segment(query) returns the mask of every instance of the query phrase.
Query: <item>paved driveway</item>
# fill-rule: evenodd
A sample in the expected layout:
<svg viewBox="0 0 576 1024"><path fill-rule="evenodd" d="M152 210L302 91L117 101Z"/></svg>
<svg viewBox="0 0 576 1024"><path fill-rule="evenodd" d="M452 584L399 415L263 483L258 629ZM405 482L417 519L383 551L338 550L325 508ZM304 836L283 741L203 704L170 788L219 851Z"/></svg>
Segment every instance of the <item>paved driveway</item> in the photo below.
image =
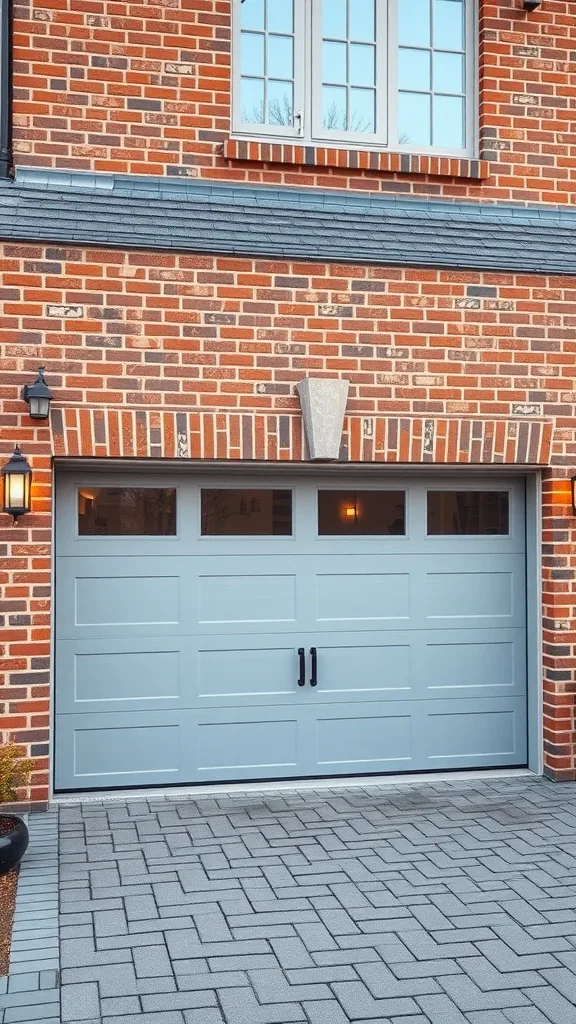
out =
<svg viewBox="0 0 576 1024"><path fill-rule="evenodd" d="M111 1024L249 1024L345 1024L363 1021L407 1024L573 1024L576 1020L576 786L516 776L510 779L257 794L219 798L137 801L64 807L60 813L62 1021Z"/></svg>

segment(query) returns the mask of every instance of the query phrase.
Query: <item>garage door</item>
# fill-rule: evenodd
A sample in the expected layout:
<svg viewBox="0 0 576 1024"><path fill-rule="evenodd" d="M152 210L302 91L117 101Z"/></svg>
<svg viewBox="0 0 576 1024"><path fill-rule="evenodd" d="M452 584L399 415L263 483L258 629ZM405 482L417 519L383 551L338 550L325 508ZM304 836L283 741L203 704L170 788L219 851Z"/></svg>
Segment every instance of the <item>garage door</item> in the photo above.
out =
<svg viewBox="0 0 576 1024"><path fill-rule="evenodd" d="M63 790L526 764L525 526L523 481L458 477L417 479L260 476L251 477L86 476L81 479L66 475L59 483L57 508L56 789Z"/></svg>

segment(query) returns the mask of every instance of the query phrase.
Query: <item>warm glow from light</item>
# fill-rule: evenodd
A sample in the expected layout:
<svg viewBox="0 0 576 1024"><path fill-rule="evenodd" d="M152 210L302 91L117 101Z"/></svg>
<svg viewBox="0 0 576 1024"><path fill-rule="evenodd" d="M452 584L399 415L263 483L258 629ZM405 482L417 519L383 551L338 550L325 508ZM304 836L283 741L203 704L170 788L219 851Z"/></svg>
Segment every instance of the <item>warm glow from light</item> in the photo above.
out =
<svg viewBox="0 0 576 1024"><path fill-rule="evenodd" d="M100 489L91 491L84 488L79 491L80 496L85 499L92 501L96 500Z"/></svg>
<svg viewBox="0 0 576 1024"><path fill-rule="evenodd" d="M345 516L348 517L355 517L356 513L356 509L355 506L349 506L345 507Z"/></svg>
<svg viewBox="0 0 576 1024"><path fill-rule="evenodd" d="M10 474L9 483L9 502L11 506L18 507L22 507L24 503L25 486L24 485L24 475L18 473L16 474Z"/></svg>

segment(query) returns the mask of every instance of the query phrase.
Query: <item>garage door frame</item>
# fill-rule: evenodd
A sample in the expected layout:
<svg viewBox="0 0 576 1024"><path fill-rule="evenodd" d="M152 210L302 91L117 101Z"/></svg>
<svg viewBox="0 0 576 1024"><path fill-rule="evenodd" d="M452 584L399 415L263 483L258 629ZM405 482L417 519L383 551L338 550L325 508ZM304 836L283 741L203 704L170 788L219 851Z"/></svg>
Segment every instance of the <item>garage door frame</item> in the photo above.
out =
<svg viewBox="0 0 576 1024"><path fill-rule="evenodd" d="M542 595L540 563L541 539L541 499L542 489L541 472L526 472L526 467L516 470L514 466L489 467L468 465L457 468L442 465L426 467L410 465L384 467L380 464L332 464L322 466L289 462L257 463L190 460L185 462L170 460L78 459L54 459L53 482L55 489L61 476L80 473L84 476L91 473L121 474L124 478L141 474L162 476L166 474L205 475L221 476L224 472L232 479L238 475L298 475L323 479L333 477L354 479L373 475L429 479L440 476L444 479L478 476L482 481L496 483L498 476L524 477L526 496L527 667L528 766L530 771L540 775L543 769L543 693L541 660L542 642L542 626L541 617ZM51 628L51 691L50 794L54 794L55 750L55 665L54 661L56 610L53 605ZM54 578L56 559L56 516L53 525L52 564ZM181 791L198 788L194 783L187 787L176 787ZM203 783L201 787L218 786L220 783Z"/></svg>

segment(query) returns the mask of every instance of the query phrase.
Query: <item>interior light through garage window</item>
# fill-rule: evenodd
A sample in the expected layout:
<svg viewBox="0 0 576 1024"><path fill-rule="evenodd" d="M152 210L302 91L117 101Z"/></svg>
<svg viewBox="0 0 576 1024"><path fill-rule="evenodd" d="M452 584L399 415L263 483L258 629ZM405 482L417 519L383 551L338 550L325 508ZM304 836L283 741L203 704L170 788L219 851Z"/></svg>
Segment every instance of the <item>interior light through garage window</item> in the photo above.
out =
<svg viewBox="0 0 576 1024"><path fill-rule="evenodd" d="M405 492L388 490L363 490L359 491L329 490L318 490L318 532L320 536L331 535L405 535Z"/></svg>
<svg viewBox="0 0 576 1024"><path fill-rule="evenodd" d="M176 534L176 490L172 488L136 488L132 487L114 488L100 488L87 485L78 489L78 531L80 536L102 535L115 536L172 536Z"/></svg>

